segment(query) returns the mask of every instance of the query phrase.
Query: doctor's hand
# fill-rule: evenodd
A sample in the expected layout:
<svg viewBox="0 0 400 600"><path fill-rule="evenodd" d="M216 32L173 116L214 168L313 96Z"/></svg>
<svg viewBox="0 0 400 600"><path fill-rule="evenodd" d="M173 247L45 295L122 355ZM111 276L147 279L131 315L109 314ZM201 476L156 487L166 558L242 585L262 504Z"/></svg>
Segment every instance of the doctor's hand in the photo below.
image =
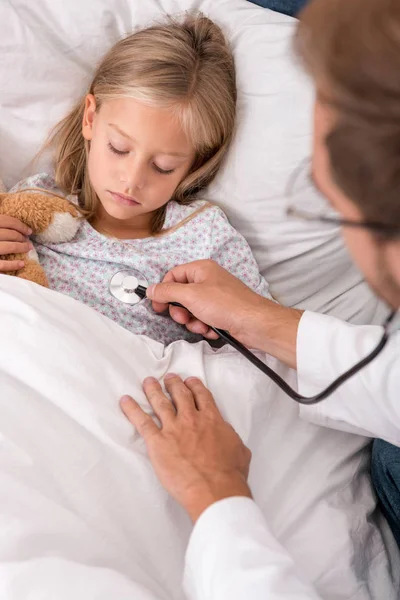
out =
<svg viewBox="0 0 400 600"><path fill-rule="evenodd" d="M212 260L202 260L178 266L167 273L162 283L150 286L147 291L147 295L153 302L153 307L156 312L163 312L169 308L171 317L177 322L185 325L187 329L210 339L217 339L217 334L210 329L208 325L227 330L233 335L241 339L251 336L251 331L257 327L257 320L269 304L273 303L254 292L238 279ZM173 306L168 306L168 302L177 302L185 306L188 310Z"/></svg>
<svg viewBox="0 0 400 600"><path fill-rule="evenodd" d="M184 383L178 375L169 374L164 377L165 386L172 401L164 394L158 381L153 378L146 379L143 386L147 398L161 424L161 429L150 416L129 396L124 396L120 403L123 412L144 439L152 465L163 486L187 512L194 523L206 508L221 499L234 496L252 496L247 481L251 453L234 430L222 417L209 390L197 378L189 378Z"/></svg>
<svg viewBox="0 0 400 600"><path fill-rule="evenodd" d="M297 331L302 312L298 310L284 307L255 293L242 282L212 260L202 260L175 267L166 274L162 283L149 286L146 294L152 301L155 312L163 312L168 309L172 318L177 322L186 326L188 330L210 339L217 339L217 335L209 326L226 330L237 339L250 348L256 348L264 351L283 361L292 368L296 368L296 349ZM187 310L177 307L167 305L171 302L176 302L185 306Z"/></svg>

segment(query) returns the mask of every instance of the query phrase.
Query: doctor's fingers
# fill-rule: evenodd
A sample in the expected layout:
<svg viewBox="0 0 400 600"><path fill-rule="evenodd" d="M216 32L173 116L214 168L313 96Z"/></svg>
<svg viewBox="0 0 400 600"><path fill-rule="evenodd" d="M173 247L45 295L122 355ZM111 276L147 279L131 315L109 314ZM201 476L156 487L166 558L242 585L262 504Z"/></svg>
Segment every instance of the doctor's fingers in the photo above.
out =
<svg viewBox="0 0 400 600"><path fill-rule="evenodd" d="M191 307L195 305L198 298L198 284L203 284L209 279L209 271L213 271L216 267L223 271L223 269L213 261L209 260L200 260L189 263L179 265L170 270L164 277L161 283L150 285L147 292L147 296L152 300L153 307L156 312L162 312L166 310L168 304L172 302L178 302L184 306L190 311ZM178 322L184 322L179 320Z"/></svg>
<svg viewBox="0 0 400 600"><path fill-rule="evenodd" d="M174 403L178 416L194 416L197 412L197 406L192 392L179 376L173 373L168 373L164 378L164 383L167 391Z"/></svg>
<svg viewBox="0 0 400 600"><path fill-rule="evenodd" d="M152 436L160 433L160 430L150 415L147 414L132 397L125 395L120 400L120 405L121 409L127 418L143 438L146 442Z"/></svg>
<svg viewBox="0 0 400 600"><path fill-rule="evenodd" d="M186 324L186 327L190 332L201 335L208 339L212 339L216 340L219 336L206 324L199 320L191 316Z"/></svg>
<svg viewBox="0 0 400 600"><path fill-rule="evenodd" d="M220 278L227 274L226 270L213 260L209 259L203 259L175 266L164 276L163 283L173 282L185 284L190 283L200 284L203 283L217 284Z"/></svg>
<svg viewBox="0 0 400 600"><path fill-rule="evenodd" d="M169 305L169 312L172 319L179 324L184 325L191 332L202 336L208 339L218 339L218 335L206 324L192 316L186 309L179 307Z"/></svg>
<svg viewBox="0 0 400 600"><path fill-rule="evenodd" d="M157 312L161 312L165 311L170 303L175 302L179 303L189 311L196 298L194 288L194 284L180 283L173 281L169 281L150 285L147 290L147 297L151 299L153 308Z"/></svg>
<svg viewBox="0 0 400 600"><path fill-rule="evenodd" d="M179 324L183 325L187 325L190 321L192 317L191 316L189 312L185 309L180 307L172 306L174 305L169 305L169 312L172 319Z"/></svg>
<svg viewBox="0 0 400 600"><path fill-rule="evenodd" d="M164 393L158 380L153 377L149 377L143 381L143 389L147 398L155 413L161 423L162 427L168 426L170 422L176 419L176 410L172 402Z"/></svg>
<svg viewBox="0 0 400 600"><path fill-rule="evenodd" d="M187 310L183 308L170 305L169 308L169 312L172 319L176 322L182 325L185 325L188 330L192 332L197 334L204 335L209 331L209 327L201 321L192 316Z"/></svg>
<svg viewBox="0 0 400 600"><path fill-rule="evenodd" d="M164 380L165 386L175 405L178 417L182 415L192 417L201 417L201 413L205 416L224 421L222 416L209 389L203 383L198 377L189 377L184 381L177 375L170 373L165 376Z"/></svg>
<svg viewBox="0 0 400 600"><path fill-rule="evenodd" d="M185 386L189 389L192 394L198 410L203 411L207 411L213 414L223 420L223 418L216 404L213 396L207 387L203 383L201 380L196 377L190 377L185 380Z"/></svg>

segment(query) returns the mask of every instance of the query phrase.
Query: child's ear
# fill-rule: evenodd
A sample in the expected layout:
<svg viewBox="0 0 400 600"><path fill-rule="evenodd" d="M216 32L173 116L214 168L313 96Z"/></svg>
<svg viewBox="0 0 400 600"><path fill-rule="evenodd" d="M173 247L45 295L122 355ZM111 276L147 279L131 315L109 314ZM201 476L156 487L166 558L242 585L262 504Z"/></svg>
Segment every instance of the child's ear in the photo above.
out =
<svg viewBox="0 0 400 600"><path fill-rule="evenodd" d="M93 94L88 94L85 99L85 108L82 123L82 134L85 139L89 141L92 139L92 134L94 118L96 113L96 102L95 98Z"/></svg>

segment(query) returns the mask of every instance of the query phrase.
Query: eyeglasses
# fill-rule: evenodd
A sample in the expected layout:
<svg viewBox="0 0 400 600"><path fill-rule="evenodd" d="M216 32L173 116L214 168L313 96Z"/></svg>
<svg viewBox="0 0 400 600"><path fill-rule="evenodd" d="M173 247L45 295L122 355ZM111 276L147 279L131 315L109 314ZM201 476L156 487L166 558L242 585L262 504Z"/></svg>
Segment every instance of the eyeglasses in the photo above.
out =
<svg viewBox="0 0 400 600"><path fill-rule="evenodd" d="M332 227L349 227L368 230L396 237L400 235L400 228L396 225L391 226L386 224L370 221L355 221L343 218L329 205L327 201L319 191L312 177L311 160L307 158L297 167L289 181L286 191L286 196L288 200L288 205L286 209L287 216Z"/></svg>

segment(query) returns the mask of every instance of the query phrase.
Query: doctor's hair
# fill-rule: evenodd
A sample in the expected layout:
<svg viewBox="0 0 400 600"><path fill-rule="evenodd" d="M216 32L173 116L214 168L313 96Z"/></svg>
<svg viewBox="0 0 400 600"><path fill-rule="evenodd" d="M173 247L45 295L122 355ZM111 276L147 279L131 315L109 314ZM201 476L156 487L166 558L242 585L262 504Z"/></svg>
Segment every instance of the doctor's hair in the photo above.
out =
<svg viewBox="0 0 400 600"><path fill-rule="evenodd" d="M189 204L214 179L222 163L232 139L235 125L237 92L234 62L232 53L220 27L200 13L186 15L180 19L169 18L166 23L154 25L129 35L116 43L103 58L97 68L87 92L95 96L96 110L100 112L103 102L121 98L131 98L151 106L170 109L174 112L187 136L195 148L195 159L189 174L180 182L171 199L181 204ZM86 95L80 99L72 110L52 131L45 147L53 150L56 185L69 194L78 194L80 204L88 220L94 216L98 205L98 198L90 183L87 164L90 144L82 135L82 124ZM152 225L152 232L157 233L163 228L166 206L162 206L155 214Z"/></svg>
<svg viewBox="0 0 400 600"><path fill-rule="evenodd" d="M392 227L400 226L400 2L396 0L311 0L302 11L294 42L295 51L316 83L319 101L329 105L334 109L335 123L326 140L332 177L340 189L360 210L365 220ZM390 239L395 233L379 233L379 237Z"/></svg>

